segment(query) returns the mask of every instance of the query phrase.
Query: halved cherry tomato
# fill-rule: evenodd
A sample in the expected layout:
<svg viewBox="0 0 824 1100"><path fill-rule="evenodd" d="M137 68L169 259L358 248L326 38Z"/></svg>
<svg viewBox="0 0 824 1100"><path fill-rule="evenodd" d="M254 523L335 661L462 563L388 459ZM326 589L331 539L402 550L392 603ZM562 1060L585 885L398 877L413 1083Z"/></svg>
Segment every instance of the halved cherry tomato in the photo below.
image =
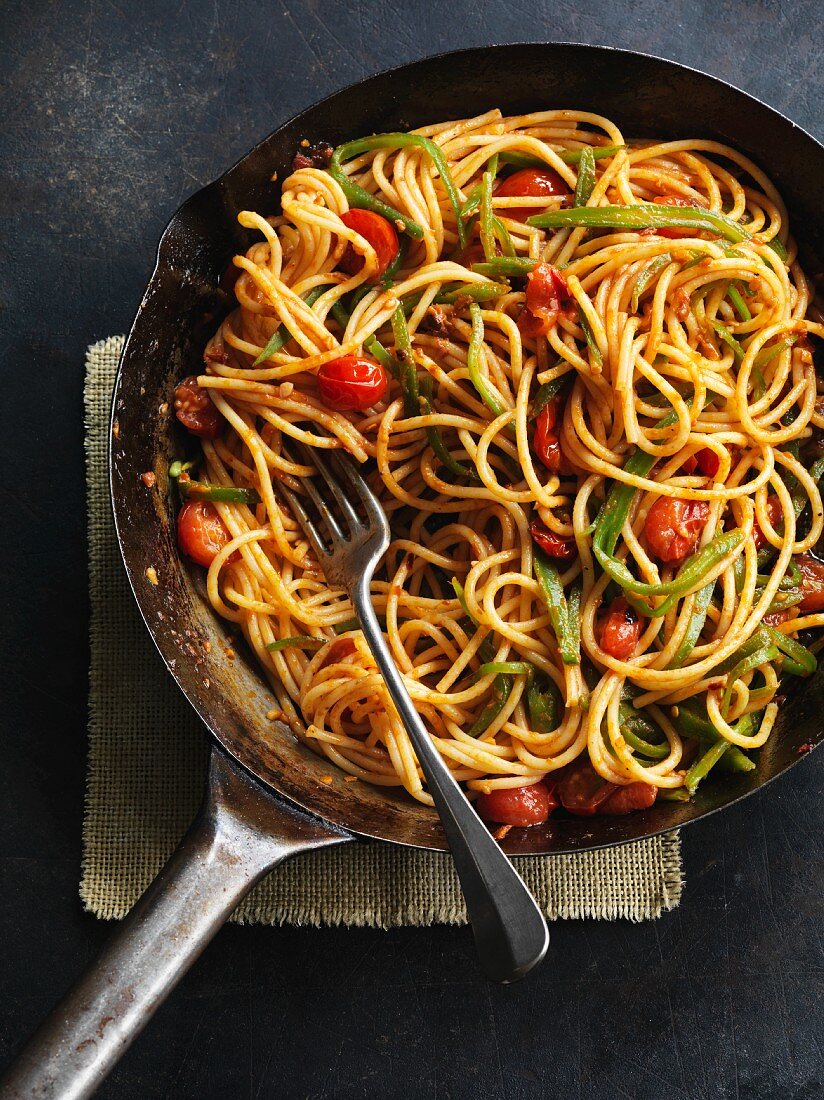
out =
<svg viewBox="0 0 824 1100"><path fill-rule="evenodd" d="M582 816L591 816L597 813L599 808L618 789L617 785L607 782L597 773L588 760L584 760L572 765L560 781L558 788L558 793L562 806L571 813Z"/></svg>
<svg viewBox="0 0 824 1100"><path fill-rule="evenodd" d="M658 788L653 785L638 781L625 785L619 785L598 808L598 815L624 815L639 810L649 808L656 800Z"/></svg>
<svg viewBox="0 0 824 1100"><path fill-rule="evenodd" d="M709 448L702 448L683 463L683 468L689 475L697 470L706 477L715 479L720 467L720 459L717 453ZM731 466L737 462L739 450L735 445L730 445L726 448L730 454Z"/></svg>
<svg viewBox="0 0 824 1100"><path fill-rule="evenodd" d="M661 562L673 562L680 561L693 551L709 516L709 504L704 501L685 500L678 498L660 497L651 507L644 524L644 532L649 549Z"/></svg>
<svg viewBox="0 0 824 1100"><path fill-rule="evenodd" d="M198 385L196 376L185 377L176 387L174 393L174 405L176 417L189 432L199 437L213 439L219 435L224 423L224 418L213 403L207 389Z"/></svg>
<svg viewBox="0 0 824 1100"><path fill-rule="evenodd" d="M386 395L389 385L389 376L384 367L374 360L353 355L348 355L321 365L316 376L321 398L328 407L338 411L359 411L372 407Z"/></svg>
<svg viewBox="0 0 824 1100"><path fill-rule="evenodd" d="M374 277L379 278L397 255L399 248L398 236L395 227L386 219L380 215L371 211L353 208L343 214L340 219L345 225L367 240L376 253L378 261L378 269ZM352 276L360 271L364 263L364 257L349 243L338 264L339 268Z"/></svg>
<svg viewBox="0 0 824 1100"><path fill-rule="evenodd" d="M561 411L561 396L556 396L546 404L536 418L532 444L536 454L544 466L552 472L557 472L561 466L562 457L559 436L556 427Z"/></svg>
<svg viewBox="0 0 824 1100"><path fill-rule="evenodd" d="M230 535L212 504L206 501L190 501L184 505L178 516L177 527L179 546L183 553L199 564L208 568L217 554L230 541Z"/></svg>
<svg viewBox="0 0 824 1100"><path fill-rule="evenodd" d="M810 555L806 554L798 556L795 561L802 575L802 581L801 586L804 597L798 606L800 611L807 613L813 613L824 611L824 562Z"/></svg>
<svg viewBox="0 0 824 1100"><path fill-rule="evenodd" d="M695 237L698 231L697 229L678 227L663 227L655 230L658 235L673 239L678 239L688 237ZM678 196L658 196L653 199L654 203L661 205L679 207L691 207L695 205L689 199Z"/></svg>
<svg viewBox="0 0 824 1100"><path fill-rule="evenodd" d="M525 306L518 318L518 327L525 336L534 338L547 334L556 323L562 302L570 297L568 285L562 274L548 263L538 263L528 275L525 296Z"/></svg>
<svg viewBox="0 0 824 1100"><path fill-rule="evenodd" d="M602 650L617 660L626 660L633 655L641 633L642 625L640 617L622 596L613 600L599 625L599 643Z"/></svg>
<svg viewBox="0 0 824 1100"><path fill-rule="evenodd" d="M556 559L568 560L574 557L577 551L575 539L561 537L551 532L541 520L535 519L530 526L530 535L537 545L549 556Z"/></svg>
<svg viewBox="0 0 824 1100"><path fill-rule="evenodd" d="M499 197L514 197L518 196L537 197L565 196L571 193L568 184L552 169L525 168L515 172L502 181L495 190L495 195ZM538 206L530 207L513 207L501 208L499 212L502 216L523 221L532 216L542 212L542 208Z"/></svg>
<svg viewBox="0 0 824 1100"><path fill-rule="evenodd" d="M779 497L774 494L770 494L767 499L766 506L767 514L771 524L774 529L783 516L783 511ZM769 544L767 539L756 519L753 529L753 542L757 552Z"/></svg>
<svg viewBox="0 0 824 1100"><path fill-rule="evenodd" d="M479 816L484 820L519 827L527 827L545 822L551 813L559 804L555 793L556 783L542 780L537 783L516 788L496 789L486 794L480 794L475 803Z"/></svg>

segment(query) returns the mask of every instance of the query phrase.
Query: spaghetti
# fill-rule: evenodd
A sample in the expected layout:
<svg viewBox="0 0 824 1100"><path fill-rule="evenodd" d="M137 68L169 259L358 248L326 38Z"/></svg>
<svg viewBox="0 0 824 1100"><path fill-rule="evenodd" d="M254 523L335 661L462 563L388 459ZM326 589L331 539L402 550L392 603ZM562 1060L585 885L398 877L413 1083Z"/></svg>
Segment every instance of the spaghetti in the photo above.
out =
<svg viewBox="0 0 824 1100"><path fill-rule="evenodd" d="M478 117L299 152L275 218L244 210L238 220L261 239L234 260L236 305L206 348L204 372L177 387L176 413L203 440L198 472L179 467L181 548L208 568L207 593L216 612L244 632L297 734L351 777L405 790L431 804L410 744L345 598L325 582L306 539L277 491L313 475L292 446L345 450L360 462L388 514L394 538L371 590L391 651L442 755L488 817L513 826L544 820L559 801L572 813L629 812L662 797L688 798L712 767L745 772L774 728L782 677L811 674L816 657L798 638L824 624L824 567L812 553L823 527L818 436L824 423L810 339L824 333L790 236L782 198L759 168L735 150L707 140L627 141L611 120L581 111L549 111L514 117L491 111Z"/></svg>

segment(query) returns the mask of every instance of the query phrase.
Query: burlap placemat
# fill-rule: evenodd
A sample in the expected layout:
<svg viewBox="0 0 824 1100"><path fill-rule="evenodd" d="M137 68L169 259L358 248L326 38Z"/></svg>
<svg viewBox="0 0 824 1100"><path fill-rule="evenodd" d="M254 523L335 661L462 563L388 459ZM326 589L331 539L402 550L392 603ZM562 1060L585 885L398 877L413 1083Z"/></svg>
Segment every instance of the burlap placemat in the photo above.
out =
<svg viewBox="0 0 824 1100"><path fill-rule="evenodd" d="M166 672L135 607L119 557L111 519L106 474L109 401L123 337L111 337L94 344L87 352L85 393L91 621L90 737L81 896L88 910L104 918L122 918L159 870L195 815L203 790L208 742L200 722ZM464 904L449 856L372 843L359 843L294 858L272 872L239 908L232 919L243 923L346 924L379 927L467 922ZM680 844L677 833L581 855L520 859L517 865L548 917L652 918L678 904L682 887Z"/></svg>

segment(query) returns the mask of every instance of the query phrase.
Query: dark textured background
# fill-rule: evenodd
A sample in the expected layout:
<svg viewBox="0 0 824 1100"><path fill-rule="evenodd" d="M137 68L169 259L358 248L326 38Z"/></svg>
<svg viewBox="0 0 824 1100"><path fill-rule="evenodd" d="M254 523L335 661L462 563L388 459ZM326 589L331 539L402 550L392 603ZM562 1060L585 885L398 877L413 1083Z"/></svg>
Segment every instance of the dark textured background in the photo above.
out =
<svg viewBox="0 0 824 1100"><path fill-rule="evenodd" d="M151 268L156 240L174 208L288 116L321 96L376 70L446 48L547 37L633 47L694 65L746 88L822 138L820 9L814 0L672 0L666 5L529 0L335 3L300 0L193 3L5 2L1 8L0 342L6 412L0 446L4 585L0 658L4 672L0 768L0 1057L4 1061L94 953L108 929L83 913L77 898L85 749L88 614L82 456L82 356L89 341L127 329ZM566 1098L570 1100L700 1100L824 1096L821 1013L821 752L761 794L684 834L687 888L680 909L652 924L562 922L553 927L551 952L541 971L517 988L491 988L478 978L466 929L374 931L226 928L115 1072L100 1095L125 1099L273 1097Z"/></svg>

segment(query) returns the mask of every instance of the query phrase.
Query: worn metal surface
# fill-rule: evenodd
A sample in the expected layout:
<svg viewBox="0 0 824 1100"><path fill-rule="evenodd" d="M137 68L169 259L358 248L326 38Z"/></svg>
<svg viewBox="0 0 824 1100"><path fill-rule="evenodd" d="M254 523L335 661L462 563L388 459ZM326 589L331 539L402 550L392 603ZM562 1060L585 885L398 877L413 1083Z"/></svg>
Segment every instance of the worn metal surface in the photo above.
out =
<svg viewBox="0 0 824 1100"><path fill-rule="evenodd" d="M822 137L820 15L815 0L636 3L481 1L465 8L445 0L324 5L308 0L276 6L240 1L122 6L78 0L55 4L4 4L0 197L7 262L0 266L0 318L7 402L13 406L0 437L5 563L2 646L5 676L0 769L0 928L5 946L0 1024L0 1059L4 1060L47 1011L110 931L81 913L77 893L84 764L87 626L82 467L82 357L89 340L126 328L152 266L154 246L173 209L280 122L323 94L385 66L446 48L540 36L605 42L654 52L707 69L753 92ZM473 971L467 930L226 929L100 1092L103 1097L405 1097L566 1097L699 1100L820 1096L824 1072L820 1010L822 846L819 802L824 763L821 752L760 794L684 832L687 890L681 908L652 925L559 923L546 965L523 986L490 991Z"/></svg>

